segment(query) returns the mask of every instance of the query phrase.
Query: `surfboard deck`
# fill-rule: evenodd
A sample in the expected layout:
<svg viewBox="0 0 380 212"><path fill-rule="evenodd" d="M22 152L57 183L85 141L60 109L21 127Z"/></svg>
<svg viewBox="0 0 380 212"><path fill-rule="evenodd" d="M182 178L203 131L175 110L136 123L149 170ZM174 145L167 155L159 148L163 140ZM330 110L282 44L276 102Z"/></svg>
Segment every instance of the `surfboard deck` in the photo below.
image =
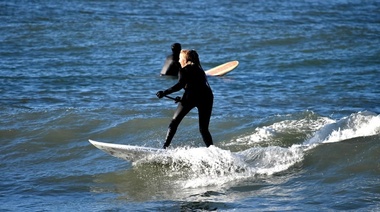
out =
<svg viewBox="0 0 380 212"><path fill-rule="evenodd" d="M222 76L230 72L236 68L239 64L239 63L236 59L235 61L231 61L220 65L210 69L206 71L205 70L206 75L211 76Z"/></svg>
<svg viewBox="0 0 380 212"><path fill-rule="evenodd" d="M129 161L133 162L146 157L150 155L159 153L164 151L164 149L162 149L147 147L128 145L117 144L101 142L92 140L89 140L90 143L99 149L115 157L123 159Z"/></svg>

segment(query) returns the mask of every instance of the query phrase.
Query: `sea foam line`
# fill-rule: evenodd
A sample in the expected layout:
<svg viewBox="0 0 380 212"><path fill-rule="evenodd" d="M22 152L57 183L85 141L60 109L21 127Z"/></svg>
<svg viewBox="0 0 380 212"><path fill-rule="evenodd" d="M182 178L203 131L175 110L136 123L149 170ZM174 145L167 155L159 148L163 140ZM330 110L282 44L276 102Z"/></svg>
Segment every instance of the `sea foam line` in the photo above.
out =
<svg viewBox="0 0 380 212"><path fill-rule="evenodd" d="M372 136L380 133L380 116L370 112L359 112L343 118L335 122L326 125L315 133L312 137L303 143L303 145L314 145L323 143L327 143L338 142L350 139L359 137Z"/></svg>

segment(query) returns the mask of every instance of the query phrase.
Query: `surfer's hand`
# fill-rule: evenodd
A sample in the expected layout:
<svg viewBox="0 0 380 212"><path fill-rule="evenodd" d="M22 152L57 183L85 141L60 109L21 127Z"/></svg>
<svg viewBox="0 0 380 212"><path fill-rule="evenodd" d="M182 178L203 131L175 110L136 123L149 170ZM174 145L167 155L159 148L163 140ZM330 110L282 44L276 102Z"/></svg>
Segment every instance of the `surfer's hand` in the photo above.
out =
<svg viewBox="0 0 380 212"><path fill-rule="evenodd" d="M176 98L175 96L175 103L181 102L181 97L177 96Z"/></svg>
<svg viewBox="0 0 380 212"><path fill-rule="evenodd" d="M157 97L159 98L163 98L165 96L164 91L158 91L156 94Z"/></svg>

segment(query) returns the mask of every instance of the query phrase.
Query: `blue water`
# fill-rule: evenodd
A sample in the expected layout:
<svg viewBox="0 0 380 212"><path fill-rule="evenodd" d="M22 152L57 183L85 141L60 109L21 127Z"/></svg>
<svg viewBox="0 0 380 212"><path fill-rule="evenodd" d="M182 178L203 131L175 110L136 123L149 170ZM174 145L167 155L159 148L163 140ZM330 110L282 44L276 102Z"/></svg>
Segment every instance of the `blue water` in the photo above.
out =
<svg viewBox="0 0 380 212"><path fill-rule="evenodd" d="M20 1L0 2L0 193L0 211L269 211L336 211L340 210L363 211L380 211L380 1L321 1L226 1L103 1ZM114 143L154 147L160 148L163 144L167 127L177 105L167 99L157 99L155 93L173 85L177 79L158 76L173 42L180 42L183 48L198 50L204 70L232 60L240 61L239 67L225 76L208 78L215 96L210 129L216 146L206 150L198 130L197 110L192 111L180 125L169 152L170 160L163 155L132 163L108 155L89 144L88 139Z"/></svg>

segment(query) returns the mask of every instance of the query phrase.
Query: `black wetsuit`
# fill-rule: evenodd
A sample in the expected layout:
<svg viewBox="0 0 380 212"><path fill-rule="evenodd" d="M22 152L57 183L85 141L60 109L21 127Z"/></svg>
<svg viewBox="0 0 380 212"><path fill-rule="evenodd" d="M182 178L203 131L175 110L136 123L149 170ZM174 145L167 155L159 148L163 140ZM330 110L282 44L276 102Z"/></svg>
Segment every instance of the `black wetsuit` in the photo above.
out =
<svg viewBox="0 0 380 212"><path fill-rule="evenodd" d="M161 75L178 76L179 71L181 68L181 64L180 66L178 55L175 59L173 55L170 55L166 58L165 63L161 71Z"/></svg>
<svg viewBox="0 0 380 212"><path fill-rule="evenodd" d="M213 94L208 82L206 75L202 68L196 65L188 65L180 70L178 83L173 86L165 91L164 90L165 95L181 90L183 87L185 91L169 126L164 147L165 148L170 145L171 141L175 134L178 126L182 120L194 107L198 107L199 121L199 129L203 139L207 147L213 144L212 137L209 131L209 124L212 111L213 103Z"/></svg>

